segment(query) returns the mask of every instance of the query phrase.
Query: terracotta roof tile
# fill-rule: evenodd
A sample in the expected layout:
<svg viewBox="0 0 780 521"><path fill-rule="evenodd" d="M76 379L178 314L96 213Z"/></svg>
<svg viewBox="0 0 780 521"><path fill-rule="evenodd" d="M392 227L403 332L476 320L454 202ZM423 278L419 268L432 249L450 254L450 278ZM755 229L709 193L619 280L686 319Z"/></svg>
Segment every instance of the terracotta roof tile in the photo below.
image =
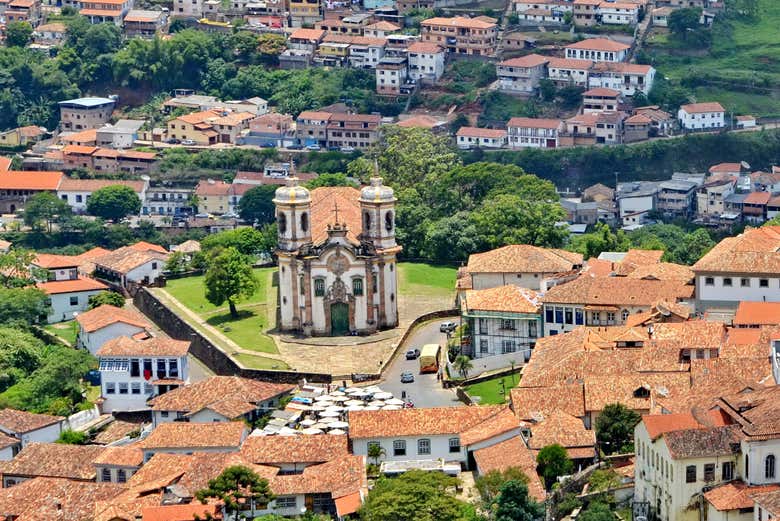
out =
<svg viewBox="0 0 780 521"><path fill-rule="evenodd" d="M73 280L69 280L42 282L36 284L37 288L43 291L47 294L57 294L92 291L107 290L108 286L96 280L88 278L78 278Z"/></svg>
<svg viewBox="0 0 780 521"><path fill-rule="evenodd" d="M115 484L72 481L67 479L37 478L22 482L12 487L0 489L0 510L6 519L12 518L21 521L50 521L54 519L61 521L80 521L93 518L95 506L97 502L113 498L122 492L122 486Z"/></svg>
<svg viewBox="0 0 780 521"><path fill-rule="evenodd" d="M141 521L190 521L193 519L222 519L222 515L218 512L216 504L202 504L195 500L193 503L180 505L168 505L145 507L141 509Z"/></svg>
<svg viewBox="0 0 780 521"><path fill-rule="evenodd" d="M82 131L69 134L65 136L61 136L61 141L64 143L94 143L97 139L96 135L97 129L88 129Z"/></svg>
<svg viewBox="0 0 780 521"><path fill-rule="evenodd" d="M18 444L21 445L21 440L12 436L7 435L0 432L0 449L4 449ZM0 466L0 473L2 472L2 468Z"/></svg>
<svg viewBox="0 0 780 521"><path fill-rule="evenodd" d="M277 475L269 480L270 487L273 493L277 495L309 494L316 493L329 493L334 497L341 497L357 492L367 492L367 483L365 471L365 457L346 454L321 464L308 466L304 469L302 474L292 475Z"/></svg>
<svg viewBox="0 0 780 521"><path fill-rule="evenodd" d="M669 281L681 281L687 283L691 282L695 275L689 266L672 263L660 262L662 263L649 264L638 266L628 275L629 278L638 279Z"/></svg>
<svg viewBox="0 0 780 521"><path fill-rule="evenodd" d="M472 18L456 16L451 18L439 17L430 18L421 22L422 27L433 27L440 26L473 29L492 29L496 27L496 24Z"/></svg>
<svg viewBox="0 0 780 521"><path fill-rule="evenodd" d="M195 423L177 422L159 424L138 446L145 450L156 449L190 448L194 449L217 448L239 448L246 434L246 425L242 422Z"/></svg>
<svg viewBox="0 0 780 521"><path fill-rule="evenodd" d="M592 68L595 63L589 60L572 59L551 57L548 64L548 68L581 70L588 70Z"/></svg>
<svg viewBox="0 0 780 521"><path fill-rule="evenodd" d="M594 38L580 41L566 46L566 48L573 49L579 49L617 52L627 50L631 47L630 46L622 43L602 38Z"/></svg>
<svg viewBox="0 0 780 521"><path fill-rule="evenodd" d="M754 502L758 505L769 515L773 517L780 516L780 491L773 491L771 492L759 493L753 494Z"/></svg>
<svg viewBox="0 0 780 521"><path fill-rule="evenodd" d="M432 42L413 42L408 46L407 50L409 53L436 54L444 52L444 49L439 45Z"/></svg>
<svg viewBox="0 0 780 521"><path fill-rule="evenodd" d="M666 433L678 430L685 430L701 428L703 427L691 413L680 413L676 414L655 414L642 416L642 421L646 429L651 440L655 440L660 436Z"/></svg>
<svg viewBox="0 0 780 521"><path fill-rule="evenodd" d="M126 186L132 188L134 192L139 193L143 190L145 184L143 181L121 180L95 179L76 179L63 177L57 191L66 191L93 192L109 186Z"/></svg>
<svg viewBox="0 0 780 521"><path fill-rule="evenodd" d="M510 408L506 407L501 409L488 420L474 425L460 433L460 441L462 445L469 446L484 441L488 440L494 437L511 432L512 430L519 429L519 421Z"/></svg>
<svg viewBox="0 0 780 521"><path fill-rule="evenodd" d="M100 446L90 445L73 445L50 443L30 443L23 448L16 457L4 467L2 473L6 476L44 477L65 478L77 480L95 480L96 471L91 462L103 452L104 448Z"/></svg>
<svg viewBox="0 0 780 521"><path fill-rule="evenodd" d="M683 105L679 108L689 114L699 113L716 112L725 112L725 110L720 103L716 102L706 102L704 103L697 103Z"/></svg>
<svg viewBox="0 0 780 521"><path fill-rule="evenodd" d="M266 465L275 465L297 463L322 463L349 453L347 435L307 436L251 436L245 440L241 450L245 457L254 463Z"/></svg>
<svg viewBox="0 0 780 521"><path fill-rule="evenodd" d="M523 128L533 128L556 129L562 126L563 122L557 119L532 118L522 117L512 117L507 124L508 128L518 127Z"/></svg>
<svg viewBox="0 0 780 521"><path fill-rule="evenodd" d="M80 314L75 318L83 330L91 333L112 324L120 322L146 329L151 328L151 323L139 313L125 308L120 308L105 304Z"/></svg>
<svg viewBox="0 0 780 521"><path fill-rule="evenodd" d="M128 247L123 247L92 259L95 265L116 272L126 274L134 269L147 263L156 261L163 262L166 256L159 253L147 251L138 251Z"/></svg>
<svg viewBox="0 0 780 521"><path fill-rule="evenodd" d="M339 224L346 224L348 229L347 238L355 244L359 243L357 236L362 232L362 224L359 200L360 191L351 187L320 187L311 191L311 220L312 241L315 245L324 242L327 238L327 226L335 224L334 206L338 203Z"/></svg>
<svg viewBox="0 0 780 521"><path fill-rule="evenodd" d="M733 322L734 326L769 325L773 325L780 324L780 303L774 302L755 302L741 301L737 309Z"/></svg>
<svg viewBox="0 0 780 521"><path fill-rule="evenodd" d="M739 445L740 435L738 426L725 426L712 428L683 430L667 432L663 436L672 459L681 459L701 457L724 456L733 454Z"/></svg>
<svg viewBox="0 0 780 521"><path fill-rule="evenodd" d="M62 172L46 171L9 171L0 173L0 190L11 190L56 191L59 186L63 176Z"/></svg>
<svg viewBox="0 0 780 521"><path fill-rule="evenodd" d="M535 314L539 312L540 306L537 293L535 291L514 285L507 285L493 288L478 290L467 290L464 304L468 311L490 311Z"/></svg>
<svg viewBox="0 0 780 521"><path fill-rule="evenodd" d="M607 88L600 87L598 88L594 88L583 92L582 97L599 97L616 98L621 95L620 91L615 90Z"/></svg>
<svg viewBox="0 0 780 521"><path fill-rule="evenodd" d="M4 156L0 156L0 172L6 172L11 169L10 168L12 164L12 159Z"/></svg>
<svg viewBox="0 0 780 521"><path fill-rule="evenodd" d="M524 56L510 59L499 62L498 66L511 67L519 67L524 68L537 67L548 63L549 59L548 57L535 54L531 54Z"/></svg>
<svg viewBox="0 0 780 521"><path fill-rule="evenodd" d="M163 254L169 254L168 250L163 247L162 246L144 241L140 241L135 243L128 246L131 250L146 252L153 252Z"/></svg>
<svg viewBox="0 0 780 521"><path fill-rule="evenodd" d="M289 35L288 39L299 39L315 41L319 41L325 36L326 32L321 29L314 29L300 28L295 30Z"/></svg>
<svg viewBox="0 0 780 521"><path fill-rule="evenodd" d="M425 115L424 114L415 116L402 120L397 123L397 126L405 128L421 128L432 129L441 125L445 125L447 121L441 121L431 116Z"/></svg>
<svg viewBox="0 0 780 521"><path fill-rule="evenodd" d="M582 420L561 411L554 411L537 423L531 425L531 435L528 446L532 449L539 450L546 446L557 443L565 448L592 448L596 443L595 431L586 429Z"/></svg>
<svg viewBox="0 0 780 521"><path fill-rule="evenodd" d="M129 337L116 337L105 342L95 354L100 357L125 356L173 356L180 357L185 356L189 352L190 342L175 340L169 338L155 337L145 340L135 340Z"/></svg>
<svg viewBox="0 0 780 521"><path fill-rule="evenodd" d="M468 269L469 273L513 273L517 272L528 273L558 273L567 272L582 264L582 255L562 250L541 248L536 246L519 244L501 247L490 251L469 256Z"/></svg>
<svg viewBox="0 0 780 521"><path fill-rule="evenodd" d="M780 484L758 485L750 486L739 480L723 484L712 489L704 493L704 498L708 502L718 511L725 511L741 509L753 509L754 505L753 495L771 492L780 491Z"/></svg>
<svg viewBox="0 0 780 521"><path fill-rule="evenodd" d="M474 451L474 457L480 474L484 475L494 470L501 472L509 468L519 468L529 479L528 483L529 495L539 502L543 502L546 498L546 492L543 484L536 471L537 464L533 453L528 449L520 436L515 436L492 446Z"/></svg>
<svg viewBox="0 0 780 521"><path fill-rule="evenodd" d="M528 420L549 415L555 411L559 410L576 417L583 417L585 413L583 383L573 383L541 388L529 387L517 387L511 390L511 400L515 412L521 420Z"/></svg>
<svg viewBox="0 0 780 521"><path fill-rule="evenodd" d="M766 226L759 228L750 229L737 236L724 239L698 261L692 268L696 273L707 272L750 273L772 274L780 271L780 226Z"/></svg>
<svg viewBox="0 0 780 521"><path fill-rule="evenodd" d="M134 444L131 445L106 447L104 451L96 458L94 459L93 464L97 466L140 467L143 463L143 452Z"/></svg>
<svg viewBox="0 0 780 521"><path fill-rule="evenodd" d="M39 414L8 408L0 409L0 430L16 434L21 434L36 430L63 421L65 417L43 414Z"/></svg>
<svg viewBox="0 0 780 521"><path fill-rule="evenodd" d="M666 281L635 279L630 279L626 277L593 277L584 275L572 281L557 285L549 290L542 298L542 302L610 306L650 306L660 300L675 301L692 297L694 287L677 281Z"/></svg>
<svg viewBox="0 0 780 521"><path fill-rule="evenodd" d="M505 138L507 134L507 131L503 129L493 129L474 127L461 127L456 134L458 136L463 136L477 138L500 139Z"/></svg>

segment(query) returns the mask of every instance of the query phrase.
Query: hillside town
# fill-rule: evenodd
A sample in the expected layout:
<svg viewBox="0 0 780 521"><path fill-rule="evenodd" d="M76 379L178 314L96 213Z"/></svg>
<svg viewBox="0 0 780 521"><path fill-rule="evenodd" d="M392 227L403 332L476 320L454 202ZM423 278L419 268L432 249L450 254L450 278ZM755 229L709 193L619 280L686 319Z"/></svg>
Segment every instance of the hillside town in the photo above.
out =
<svg viewBox="0 0 780 521"><path fill-rule="evenodd" d="M773 54L780 10L768 0L282 0L0 0L0 521L62 521L343 521L765 521L780 518L780 153Z"/></svg>

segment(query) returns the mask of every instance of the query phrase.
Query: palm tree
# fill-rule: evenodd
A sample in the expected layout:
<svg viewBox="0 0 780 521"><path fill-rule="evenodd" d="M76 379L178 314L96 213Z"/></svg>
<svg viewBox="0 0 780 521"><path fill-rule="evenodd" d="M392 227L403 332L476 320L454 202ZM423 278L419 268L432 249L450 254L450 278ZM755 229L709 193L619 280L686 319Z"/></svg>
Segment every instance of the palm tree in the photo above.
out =
<svg viewBox="0 0 780 521"><path fill-rule="evenodd" d="M382 446L377 443L369 445L367 453L368 457L374 460L374 464L377 465L379 464L379 460L382 456L386 455L386 450Z"/></svg>
<svg viewBox="0 0 780 521"><path fill-rule="evenodd" d="M463 379L468 378L468 374L471 369L473 369L473 365L469 357L465 355L458 355L453 364L456 369Z"/></svg>

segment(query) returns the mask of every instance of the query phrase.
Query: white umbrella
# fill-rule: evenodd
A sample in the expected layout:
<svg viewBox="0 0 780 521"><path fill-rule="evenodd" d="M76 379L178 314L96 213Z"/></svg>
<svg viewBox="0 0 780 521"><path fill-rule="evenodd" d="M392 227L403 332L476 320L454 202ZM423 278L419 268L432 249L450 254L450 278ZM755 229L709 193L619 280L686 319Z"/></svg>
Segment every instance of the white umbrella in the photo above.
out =
<svg viewBox="0 0 780 521"><path fill-rule="evenodd" d="M365 390L359 389L355 392L351 393L352 398L360 398L370 396L370 393L366 392Z"/></svg>
<svg viewBox="0 0 780 521"><path fill-rule="evenodd" d="M364 402L361 400L356 400L352 399L354 400L349 400L343 404L347 405L345 406L356 406L356 405L360 406L364 405Z"/></svg>
<svg viewBox="0 0 780 521"><path fill-rule="evenodd" d="M352 405L354 406L350 406L345 410L349 412L357 411L368 410L368 408L363 406L364 405Z"/></svg>
<svg viewBox="0 0 780 521"><path fill-rule="evenodd" d="M318 414L322 418L333 417L337 417L341 416L341 413L336 411L324 411Z"/></svg>
<svg viewBox="0 0 780 521"><path fill-rule="evenodd" d="M321 411L326 410L327 407L332 405L332 402L318 402L310 407L311 412L312 411Z"/></svg>
<svg viewBox="0 0 780 521"><path fill-rule="evenodd" d="M368 402L368 404L366 405L370 406L381 407L385 405L385 402L381 400L375 400Z"/></svg>
<svg viewBox="0 0 780 521"><path fill-rule="evenodd" d="M329 395L321 395L323 396L319 396L315 397L315 401L319 402L326 401L333 401L333 397Z"/></svg>
<svg viewBox="0 0 780 521"><path fill-rule="evenodd" d="M386 405L380 409L384 411L396 410L400 410L401 408L400 406L392 405Z"/></svg>
<svg viewBox="0 0 780 521"><path fill-rule="evenodd" d="M380 409L380 407L371 405L368 405L362 410L367 411L379 411Z"/></svg>
<svg viewBox="0 0 780 521"><path fill-rule="evenodd" d="M303 434L308 435L312 435L323 434L324 432L323 430L318 428L310 427L311 428L304 429L300 432Z"/></svg>
<svg viewBox="0 0 780 521"><path fill-rule="evenodd" d="M337 402L345 402L350 400L348 397L344 396L337 396L332 398L332 401Z"/></svg>
<svg viewBox="0 0 780 521"><path fill-rule="evenodd" d="M330 422L328 428L331 429L345 429L349 427L349 423L342 421L338 421L334 422Z"/></svg>
<svg viewBox="0 0 780 521"><path fill-rule="evenodd" d="M351 387L347 388L343 391L348 395L349 395L353 394L357 392L362 392L362 389L355 387Z"/></svg>
<svg viewBox="0 0 780 521"><path fill-rule="evenodd" d="M397 398L391 398L393 399L386 400L385 403L387 405L394 405L401 406L405 404L405 402L404 401Z"/></svg>
<svg viewBox="0 0 780 521"><path fill-rule="evenodd" d="M343 435L347 433L343 430L339 429L328 430L328 434L335 435Z"/></svg>
<svg viewBox="0 0 780 521"><path fill-rule="evenodd" d="M277 433L278 435L285 436L291 436L298 435L300 431L295 430L288 427L282 427Z"/></svg>
<svg viewBox="0 0 780 521"><path fill-rule="evenodd" d="M373 398L377 400L385 400L393 398L393 394L388 392L378 392L373 395Z"/></svg>
<svg viewBox="0 0 780 521"><path fill-rule="evenodd" d="M324 417L320 419L319 423L326 424L334 423L339 421L337 417Z"/></svg>
<svg viewBox="0 0 780 521"><path fill-rule="evenodd" d="M300 422L300 426L301 425L305 427L310 427L316 423L316 421L312 419L305 419Z"/></svg>
<svg viewBox="0 0 780 521"><path fill-rule="evenodd" d="M340 412L344 410L344 407L340 406L333 405L329 406L324 410L327 412Z"/></svg>
<svg viewBox="0 0 780 521"><path fill-rule="evenodd" d="M323 431L328 428L326 423L317 423L311 427L309 428L319 429Z"/></svg>
<svg viewBox="0 0 780 521"><path fill-rule="evenodd" d="M382 390L378 387L374 385L367 387L364 389L367 393L372 394L380 392L382 392Z"/></svg>
<svg viewBox="0 0 780 521"><path fill-rule="evenodd" d="M330 396L337 397L341 396L345 396L345 393L337 390L330 393Z"/></svg>

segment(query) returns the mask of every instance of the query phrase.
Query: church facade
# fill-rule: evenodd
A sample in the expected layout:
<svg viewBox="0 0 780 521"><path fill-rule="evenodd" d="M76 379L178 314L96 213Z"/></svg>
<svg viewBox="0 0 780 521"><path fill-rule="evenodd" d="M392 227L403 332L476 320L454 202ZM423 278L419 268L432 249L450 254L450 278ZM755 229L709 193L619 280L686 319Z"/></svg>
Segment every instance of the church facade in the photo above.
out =
<svg viewBox="0 0 780 521"><path fill-rule="evenodd" d="M334 336L354 333L367 334L383 329L395 327L398 323L396 254L402 249L395 242L395 197L391 188L383 185L381 178L373 178L370 185L359 190L351 187L321 187L310 191L299 185L297 178L290 178L287 185L276 190L274 199L278 229L277 257L279 278L280 330L312 336Z"/></svg>

